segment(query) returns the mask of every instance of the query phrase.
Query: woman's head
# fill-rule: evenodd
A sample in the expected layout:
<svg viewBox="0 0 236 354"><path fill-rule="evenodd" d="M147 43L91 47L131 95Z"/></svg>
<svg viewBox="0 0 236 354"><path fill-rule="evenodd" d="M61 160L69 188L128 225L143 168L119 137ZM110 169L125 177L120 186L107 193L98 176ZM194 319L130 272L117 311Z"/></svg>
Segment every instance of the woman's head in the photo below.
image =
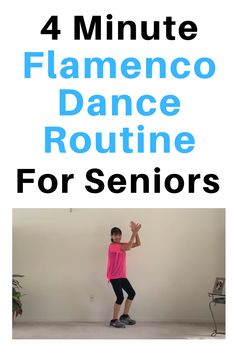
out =
<svg viewBox="0 0 236 354"><path fill-rule="evenodd" d="M120 228L116 227L113 227L111 230L111 242L120 242L122 236L122 232L121 232Z"/></svg>

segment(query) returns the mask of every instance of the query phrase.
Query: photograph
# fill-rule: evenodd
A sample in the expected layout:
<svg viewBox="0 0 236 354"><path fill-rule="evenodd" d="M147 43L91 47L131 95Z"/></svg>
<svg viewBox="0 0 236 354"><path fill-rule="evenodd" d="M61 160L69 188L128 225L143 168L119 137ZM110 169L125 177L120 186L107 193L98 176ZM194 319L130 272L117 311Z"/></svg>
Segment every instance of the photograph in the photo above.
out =
<svg viewBox="0 0 236 354"><path fill-rule="evenodd" d="M216 294L220 295L224 294L224 290L225 278L219 277L217 277L215 281L214 287L212 292L214 293L212 294Z"/></svg>
<svg viewBox="0 0 236 354"><path fill-rule="evenodd" d="M211 335L216 318L218 328L225 328L225 307L218 303L214 310L214 322L210 311L208 294L211 290L216 279L215 289L219 292L223 286L223 278L217 275L225 276L225 209L167 208L124 209L114 208L94 209L58 208L44 209L16 208L12 210L13 230L13 306L12 310L13 328L13 339L213 339ZM224 339L225 335L219 331L214 339Z"/></svg>

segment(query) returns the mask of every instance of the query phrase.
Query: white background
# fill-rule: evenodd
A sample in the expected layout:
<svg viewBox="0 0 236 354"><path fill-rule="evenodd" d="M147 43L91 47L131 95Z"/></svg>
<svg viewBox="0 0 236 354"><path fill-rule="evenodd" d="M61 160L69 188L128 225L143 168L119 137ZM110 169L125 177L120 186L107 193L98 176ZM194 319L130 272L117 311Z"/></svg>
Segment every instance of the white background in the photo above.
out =
<svg viewBox="0 0 236 354"><path fill-rule="evenodd" d="M1 305L0 338L5 353L39 353L43 350L60 353L90 352L97 349L111 351L110 341L37 341L11 341L11 245L12 229L11 212L14 207L119 207L215 207L226 208L227 224L227 301L227 339L223 341L177 341L152 341L126 342L127 350L136 350L136 346L154 351L187 353L200 350L214 353L231 352L234 341L233 325L235 309L233 298L235 287L235 260L234 182L233 125L235 117L234 108L233 85L235 58L234 52L233 1L150 1L141 2L133 1L87 1L83 2L73 1L43 1L35 3L31 1L13 1L1 4L1 138L1 226L0 253ZM182 81L169 77L165 80L155 79L148 81L140 77L134 80L117 79L113 83L109 80L49 80L45 71L38 70L32 80L24 80L24 51L46 51L51 49L58 53L58 62L67 56L82 57L114 57L118 61L131 56L140 58L161 56L169 62L180 55L192 61L205 56L212 58L216 64L216 72L212 79L200 80L193 76ZM172 136L184 130L191 132L196 137L196 147L192 153L184 155L176 153L152 155L148 153L127 155L120 153L110 156L92 152L82 156L69 152L63 155L58 153L44 154L44 127L50 125L64 126L67 131L99 130L108 131L125 126L133 128L145 122L145 129L166 131ZM168 193L141 195L130 195L129 191L115 195L107 191L97 195L88 194L83 188L85 171L93 167L99 167L107 176L113 173L120 173L127 176L131 173L147 173L150 177L155 166L160 166L164 177L170 173L178 173L185 176L189 173L216 173L220 179L220 192L209 196L199 187L194 195L188 195L185 191L175 196ZM63 87L81 90L86 97L99 92L107 97L112 94L129 94L135 97L147 93L159 98L171 92L181 99L181 112L172 118L160 115L144 118L134 115L130 117L117 117L91 118L83 114L70 118L58 116L58 90ZM187 20L193 20L198 25L198 37L191 41L168 41L163 37L158 41L86 41L73 41L73 15L83 15L89 19L93 15L100 15L104 18L111 12L114 20L152 21L157 20L163 21L169 15L178 23ZM63 195L59 192L47 196L37 190L37 185L28 186L23 196L16 193L16 172L17 168L35 168L38 173L51 173L57 175L64 173L74 173L76 177L69 194ZM57 41L52 41L49 36L41 36L39 32L51 15L58 15L62 34ZM112 346L112 350L118 352L121 348Z"/></svg>

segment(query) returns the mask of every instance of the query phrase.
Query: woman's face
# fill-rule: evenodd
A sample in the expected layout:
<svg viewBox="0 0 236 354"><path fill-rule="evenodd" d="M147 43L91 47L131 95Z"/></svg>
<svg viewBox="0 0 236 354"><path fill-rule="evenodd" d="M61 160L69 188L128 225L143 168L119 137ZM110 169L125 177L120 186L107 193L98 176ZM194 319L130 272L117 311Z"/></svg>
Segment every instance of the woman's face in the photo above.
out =
<svg viewBox="0 0 236 354"><path fill-rule="evenodd" d="M112 237L113 242L118 243L122 240L121 239L122 235L120 234L113 234Z"/></svg>

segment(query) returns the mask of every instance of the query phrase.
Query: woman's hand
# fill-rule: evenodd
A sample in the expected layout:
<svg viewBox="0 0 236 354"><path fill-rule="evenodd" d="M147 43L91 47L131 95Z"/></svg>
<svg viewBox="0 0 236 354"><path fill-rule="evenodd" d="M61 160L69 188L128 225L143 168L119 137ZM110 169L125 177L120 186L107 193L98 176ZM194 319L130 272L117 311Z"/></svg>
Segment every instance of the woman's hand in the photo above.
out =
<svg viewBox="0 0 236 354"><path fill-rule="evenodd" d="M141 226L141 224L140 223L136 223L132 221L130 223L130 227L132 232L136 232L136 233L140 230Z"/></svg>

